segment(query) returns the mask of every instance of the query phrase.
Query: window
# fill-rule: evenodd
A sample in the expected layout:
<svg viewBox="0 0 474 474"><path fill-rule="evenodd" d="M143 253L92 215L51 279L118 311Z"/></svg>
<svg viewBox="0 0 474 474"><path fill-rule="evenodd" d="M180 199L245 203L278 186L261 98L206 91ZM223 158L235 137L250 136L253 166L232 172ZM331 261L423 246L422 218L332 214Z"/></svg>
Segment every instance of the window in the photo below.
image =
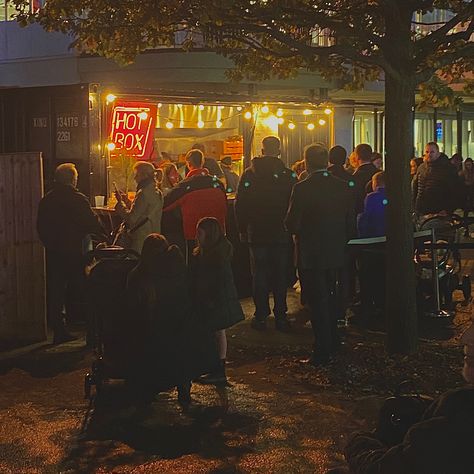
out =
<svg viewBox="0 0 474 474"><path fill-rule="evenodd" d="M7 21L12 21L15 19L11 17L16 13L15 4L10 0L0 0L0 22ZM43 5L45 0L29 0L30 8L32 12L38 11Z"/></svg>

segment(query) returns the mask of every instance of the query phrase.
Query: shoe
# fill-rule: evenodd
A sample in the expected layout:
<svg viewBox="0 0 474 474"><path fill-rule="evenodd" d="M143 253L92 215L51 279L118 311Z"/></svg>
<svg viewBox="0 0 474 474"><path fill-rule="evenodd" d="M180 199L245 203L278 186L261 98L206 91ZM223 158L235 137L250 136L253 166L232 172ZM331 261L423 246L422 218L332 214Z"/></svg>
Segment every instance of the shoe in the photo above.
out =
<svg viewBox="0 0 474 474"><path fill-rule="evenodd" d="M223 385L227 384L227 379L225 371L225 359L220 360L217 368L208 374L202 376L198 378L197 382L201 384L208 385Z"/></svg>
<svg viewBox="0 0 474 474"><path fill-rule="evenodd" d="M304 362L313 366L314 367L318 367L325 366L332 362L332 358L328 355L316 354L313 353L310 358L305 361Z"/></svg>
<svg viewBox="0 0 474 474"><path fill-rule="evenodd" d="M58 334L54 334L53 340L53 344L56 345L77 340L77 338L67 331L62 332Z"/></svg>
<svg viewBox="0 0 474 474"><path fill-rule="evenodd" d="M262 331L266 329L266 321L255 318L253 318L251 322L251 326L252 328L257 330Z"/></svg>
<svg viewBox="0 0 474 474"><path fill-rule="evenodd" d="M291 327L289 321L285 318L277 318L275 321L275 326L276 330L283 332L287 332L289 331Z"/></svg>

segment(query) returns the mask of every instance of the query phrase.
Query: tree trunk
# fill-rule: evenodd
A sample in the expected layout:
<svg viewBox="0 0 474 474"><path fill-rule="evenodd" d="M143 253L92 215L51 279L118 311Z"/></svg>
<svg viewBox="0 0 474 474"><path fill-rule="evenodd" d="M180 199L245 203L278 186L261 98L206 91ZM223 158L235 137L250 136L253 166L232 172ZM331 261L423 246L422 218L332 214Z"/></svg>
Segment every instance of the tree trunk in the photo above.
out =
<svg viewBox="0 0 474 474"><path fill-rule="evenodd" d="M413 78L403 74L392 76L386 73L385 82L385 131L387 155L386 160L386 190L388 202L387 209L387 272L386 281L387 349L389 353L410 353L416 351L418 342L417 329L416 285L413 258L413 239L412 198L409 163L413 155L413 111L415 88L415 83Z"/></svg>

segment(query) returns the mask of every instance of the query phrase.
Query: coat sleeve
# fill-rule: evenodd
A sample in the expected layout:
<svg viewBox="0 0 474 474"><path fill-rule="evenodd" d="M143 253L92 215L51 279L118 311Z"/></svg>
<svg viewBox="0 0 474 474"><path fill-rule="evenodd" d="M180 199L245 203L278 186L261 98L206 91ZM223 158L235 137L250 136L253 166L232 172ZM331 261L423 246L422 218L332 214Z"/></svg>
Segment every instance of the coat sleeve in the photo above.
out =
<svg viewBox="0 0 474 474"><path fill-rule="evenodd" d="M95 234L101 236L105 236L105 232L97 216L92 209L88 200L86 196L79 194L77 201L77 221L81 230L85 234Z"/></svg>
<svg viewBox="0 0 474 474"><path fill-rule="evenodd" d="M362 238L366 237L370 237L371 213L370 199L370 195L367 195L364 201L364 209L362 213L358 214L357 219L357 232L359 237Z"/></svg>
<svg viewBox="0 0 474 474"><path fill-rule="evenodd" d="M122 202L118 202L115 208L117 212L122 218L129 229L132 228L138 224L147 216L146 212L148 207L145 196L142 190L139 189L129 211L126 209Z"/></svg>
<svg viewBox="0 0 474 474"><path fill-rule="evenodd" d="M297 235L300 231L303 214L299 196L300 194L297 186L294 186L290 198L289 205L287 213L285 220L285 225L288 231L293 235Z"/></svg>
<svg viewBox="0 0 474 474"><path fill-rule="evenodd" d="M248 171L245 171L241 177L238 184L234 207L235 215L239 232L245 234L247 231L247 227L249 222L251 203L251 182Z"/></svg>

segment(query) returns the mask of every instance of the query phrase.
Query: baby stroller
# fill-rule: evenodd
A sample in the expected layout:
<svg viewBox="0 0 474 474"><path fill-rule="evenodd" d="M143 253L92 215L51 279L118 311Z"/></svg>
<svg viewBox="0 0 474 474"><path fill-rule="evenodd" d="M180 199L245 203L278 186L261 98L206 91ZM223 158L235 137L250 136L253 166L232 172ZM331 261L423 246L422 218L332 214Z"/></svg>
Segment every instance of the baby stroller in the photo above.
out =
<svg viewBox="0 0 474 474"><path fill-rule="evenodd" d="M133 350L127 337L130 323L127 319L126 282L129 271L137 265L139 255L134 250L112 247L90 251L89 257L95 261L89 273L87 285L89 320L92 342L96 357L92 365L91 371L85 375L84 384L85 397L90 399L93 385L98 395L101 390L106 379L117 378L127 378L130 371L133 358Z"/></svg>
<svg viewBox="0 0 474 474"><path fill-rule="evenodd" d="M418 224L418 231L433 230L436 244L446 244L447 248L439 249L432 249L425 245L421 245L416 249L414 258L416 267L418 300L420 309L424 312L435 309L439 311L441 305L448 310L454 309L453 300L453 292L458 289L462 291L466 304L471 298L471 284L469 275L461 276L462 265L460 252L456 245L460 240L460 229L464 227L461 216L454 215L441 215L435 214L423 218ZM434 279L437 275L438 282L435 289Z"/></svg>

